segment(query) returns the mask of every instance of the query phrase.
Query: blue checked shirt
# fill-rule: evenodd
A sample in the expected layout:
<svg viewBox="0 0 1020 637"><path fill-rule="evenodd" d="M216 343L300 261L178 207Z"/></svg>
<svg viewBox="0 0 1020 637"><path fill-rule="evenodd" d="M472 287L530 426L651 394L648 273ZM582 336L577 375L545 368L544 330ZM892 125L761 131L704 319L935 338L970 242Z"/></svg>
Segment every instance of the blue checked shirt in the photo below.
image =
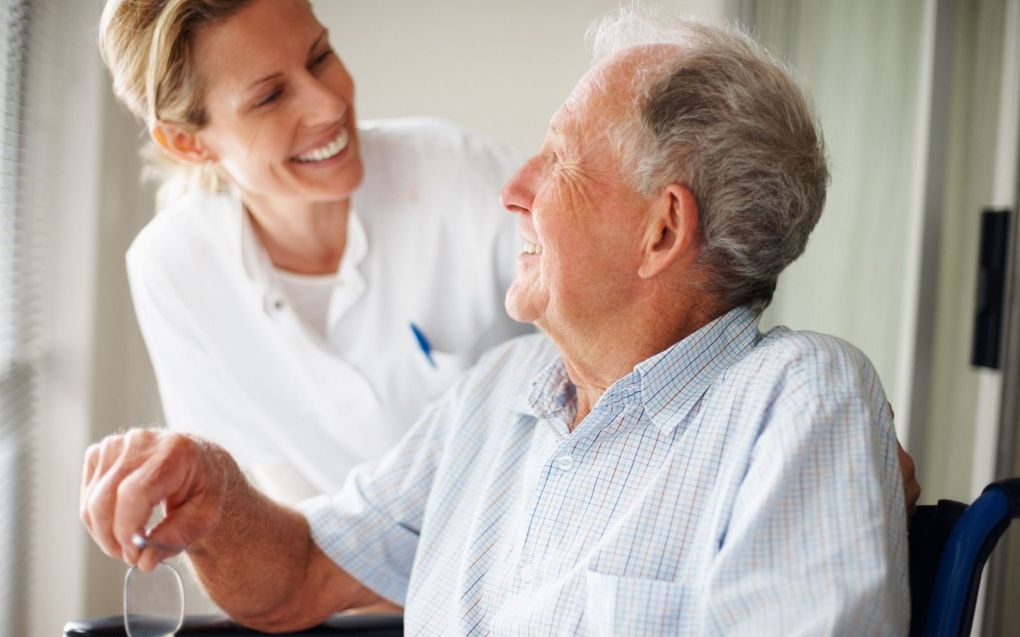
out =
<svg viewBox="0 0 1020 637"><path fill-rule="evenodd" d="M440 401L432 406L400 444L377 465L356 470L342 492L303 503L316 542L336 563L383 596L405 606L405 629L414 635L675 635L907 634L909 611L904 503L891 416L874 368L857 349L833 337L779 328L760 334L755 313L740 307L638 366L609 388L573 433L574 393L556 349L541 335L524 337L493 350Z"/></svg>

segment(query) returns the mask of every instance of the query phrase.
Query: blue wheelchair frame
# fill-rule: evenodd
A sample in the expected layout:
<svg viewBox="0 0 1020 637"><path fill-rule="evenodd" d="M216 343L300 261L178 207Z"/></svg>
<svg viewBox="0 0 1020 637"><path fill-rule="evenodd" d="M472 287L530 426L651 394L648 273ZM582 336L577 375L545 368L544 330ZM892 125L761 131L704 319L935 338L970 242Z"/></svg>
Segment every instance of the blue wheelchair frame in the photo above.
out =
<svg viewBox="0 0 1020 637"><path fill-rule="evenodd" d="M952 528L941 554L938 570L927 607L923 633L927 637L944 637L970 634L983 565L1014 518L1020 517L1020 477L990 484L974 502L962 512Z"/></svg>

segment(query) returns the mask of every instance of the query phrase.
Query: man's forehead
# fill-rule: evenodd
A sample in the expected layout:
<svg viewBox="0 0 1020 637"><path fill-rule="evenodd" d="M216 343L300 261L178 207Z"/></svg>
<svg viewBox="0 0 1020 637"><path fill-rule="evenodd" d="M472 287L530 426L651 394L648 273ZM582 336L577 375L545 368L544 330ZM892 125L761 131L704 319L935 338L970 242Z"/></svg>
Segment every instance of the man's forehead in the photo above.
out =
<svg viewBox="0 0 1020 637"><path fill-rule="evenodd" d="M617 52L597 62L582 77L564 103L562 109L568 111L575 110L588 101L605 97L606 95L630 99L634 90L634 78L667 63L679 61L684 49L678 44L648 44L623 48Z"/></svg>

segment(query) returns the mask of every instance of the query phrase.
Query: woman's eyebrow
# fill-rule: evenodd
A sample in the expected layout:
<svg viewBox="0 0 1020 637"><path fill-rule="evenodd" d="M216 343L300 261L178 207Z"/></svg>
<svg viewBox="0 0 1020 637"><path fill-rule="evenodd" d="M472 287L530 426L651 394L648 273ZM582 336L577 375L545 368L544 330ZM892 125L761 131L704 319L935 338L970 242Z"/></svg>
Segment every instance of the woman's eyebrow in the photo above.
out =
<svg viewBox="0 0 1020 637"><path fill-rule="evenodd" d="M255 80L248 85L246 92L249 92L255 89L260 85L279 78L283 75L281 72L275 72L261 78ZM313 42L309 49L309 57L313 55L316 49L320 46L323 41L328 39L328 30L323 28L320 34Z"/></svg>

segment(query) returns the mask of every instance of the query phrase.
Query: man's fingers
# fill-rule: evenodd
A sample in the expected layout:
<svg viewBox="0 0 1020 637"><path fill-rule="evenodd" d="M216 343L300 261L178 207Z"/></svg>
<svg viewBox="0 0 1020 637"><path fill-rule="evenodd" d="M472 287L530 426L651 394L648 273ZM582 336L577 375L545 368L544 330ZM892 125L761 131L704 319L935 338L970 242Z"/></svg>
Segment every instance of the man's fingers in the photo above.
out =
<svg viewBox="0 0 1020 637"><path fill-rule="evenodd" d="M132 546L125 550L131 562L138 561L142 568L153 567L159 561L180 553L185 547L205 534L208 526L218 520L222 497L215 497L222 489L214 490L211 498L208 481L216 478L204 470L203 447L188 436L172 435L163 437L148 446L148 458L120 482L114 519L114 532L122 546ZM142 531L153 509L161 503L166 503L167 515L149 531L146 539L150 546L142 550L133 543L133 536Z"/></svg>
<svg viewBox="0 0 1020 637"><path fill-rule="evenodd" d="M108 555L121 560L122 552L120 544L103 521L111 519L116 501L116 485L122 472L121 458L124 446L120 436L110 436L91 448L88 453L90 464L83 472L83 479L87 481L82 486L81 516L89 532L103 551Z"/></svg>
<svg viewBox="0 0 1020 637"><path fill-rule="evenodd" d="M107 555L150 571L160 561L178 554L189 544L199 539L218 523L227 482L218 455L209 452L210 445L188 436L150 429L136 429L119 436L111 436L87 450L82 473L80 516L89 533ZM149 532L149 547L138 547L132 537L144 533L153 509L161 503L166 504L167 517Z"/></svg>
<svg viewBox="0 0 1020 637"><path fill-rule="evenodd" d="M99 460L100 450L100 444L92 444L87 448L84 461L80 488L79 503L79 516L86 529L91 529L91 517L89 513L88 500L95 470Z"/></svg>
<svg viewBox="0 0 1020 637"><path fill-rule="evenodd" d="M88 530L98 545L107 555L116 559L123 559L123 552L120 544L112 531L112 526L105 522L112 519L116 503L116 475L109 473L99 478L90 488L86 503L87 513L90 523Z"/></svg>
<svg viewBox="0 0 1020 637"><path fill-rule="evenodd" d="M152 552L137 545L134 540L135 536L143 533L153 511L164 499L167 493L177 491L182 486L172 473L168 474L158 458L153 458L123 479L119 486L112 528L120 544L125 547L126 560L130 563L138 562L145 552ZM150 534L146 539L153 539Z"/></svg>
<svg viewBox="0 0 1020 637"><path fill-rule="evenodd" d="M175 438L154 430L136 429L122 435L110 436L87 450L82 475L80 516L90 535L107 555L134 565L142 552L131 540L133 533L143 531L153 509L167 493L179 487L179 481L165 481L175 473L165 471L166 464L176 462L161 451L163 441ZM186 473L178 469L177 474Z"/></svg>
<svg viewBox="0 0 1020 637"><path fill-rule="evenodd" d="M124 561L130 564L136 563L141 552L139 547L134 544L132 537L135 533L143 532L154 507L159 503L161 496L158 492L153 493L153 485L148 477L159 464L158 454L154 456L153 451L158 445L158 434L151 430L139 429L128 432L124 437L123 468L116 477L116 496L107 524L121 547Z"/></svg>

